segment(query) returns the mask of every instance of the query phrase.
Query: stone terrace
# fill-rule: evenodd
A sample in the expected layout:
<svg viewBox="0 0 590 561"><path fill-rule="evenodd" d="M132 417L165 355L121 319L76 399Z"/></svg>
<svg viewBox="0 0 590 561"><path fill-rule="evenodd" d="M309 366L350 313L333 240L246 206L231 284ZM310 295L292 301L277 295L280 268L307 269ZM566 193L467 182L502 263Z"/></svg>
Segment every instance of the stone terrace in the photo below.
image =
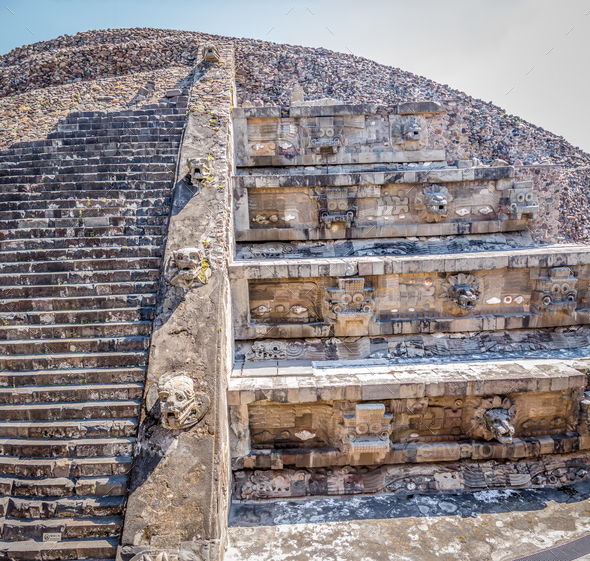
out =
<svg viewBox="0 0 590 561"><path fill-rule="evenodd" d="M0 153L0 228L0 282L3 294L0 313L0 472L2 528L0 558L45 559L114 558L119 540L139 414L163 250L176 157L186 117L187 97L177 96L137 110L71 113L46 139L15 144ZM46 533L61 533L62 542L42 542Z"/></svg>

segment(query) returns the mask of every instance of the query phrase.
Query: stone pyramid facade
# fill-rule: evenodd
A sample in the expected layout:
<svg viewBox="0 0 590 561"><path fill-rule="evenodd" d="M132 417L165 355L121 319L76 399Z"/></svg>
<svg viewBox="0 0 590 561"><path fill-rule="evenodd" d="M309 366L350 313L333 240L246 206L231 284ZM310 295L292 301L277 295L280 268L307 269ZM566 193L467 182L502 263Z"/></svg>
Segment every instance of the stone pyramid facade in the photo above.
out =
<svg viewBox="0 0 590 561"><path fill-rule="evenodd" d="M385 494L443 494L495 489L544 489L586 480L590 472L590 400L586 396L590 313L590 250L580 229L586 155L529 124L507 126L501 111L413 75L335 53L185 32L109 30L29 46L3 56L1 105L11 128L0 129L1 238L2 286L0 444L2 535L0 559L116 559L120 561L222 560L228 541L228 513L232 503ZM110 108L49 114L52 132L18 117L32 105L72 94ZM341 76L342 65L354 65L358 78L350 83L328 79L326 68ZM75 63L43 77L36 68L49 69L65 56ZM113 94L133 86L133 98L123 102ZM93 90L99 83L114 90L112 96ZM7 131L15 131L28 139L13 142ZM168 84L156 95L158 79Z"/></svg>

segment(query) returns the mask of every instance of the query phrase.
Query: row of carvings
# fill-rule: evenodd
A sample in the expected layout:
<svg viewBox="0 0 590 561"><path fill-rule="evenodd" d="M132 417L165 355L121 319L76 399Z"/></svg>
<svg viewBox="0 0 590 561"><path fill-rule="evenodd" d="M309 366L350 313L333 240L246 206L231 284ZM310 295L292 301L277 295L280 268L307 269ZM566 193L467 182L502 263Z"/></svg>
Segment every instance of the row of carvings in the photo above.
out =
<svg viewBox="0 0 590 561"><path fill-rule="evenodd" d="M479 463L466 461L423 466L383 466L376 469L358 468L347 466L339 468L321 468L312 470L292 469L268 470L241 470L234 472L234 497L241 500L311 496L374 493L407 493L490 489L559 487L587 479L590 472L590 459L587 454L577 453L564 456L546 456L541 458L499 463L493 460Z"/></svg>
<svg viewBox="0 0 590 561"><path fill-rule="evenodd" d="M361 454L373 454L375 461L383 461L395 442L441 441L459 439L466 436L471 439L511 444L514 435L562 434L579 426L581 435L587 430L590 406L590 401L580 400L579 393L566 391L558 394L519 394L512 398L502 395L495 395L434 399L424 398L391 400L386 402L363 402L350 405L345 402L318 404L260 405L250 406L248 412L252 446L257 449L296 448L318 448L334 446L358 460ZM517 416L517 402L522 409ZM533 412L543 410L542 416Z"/></svg>
<svg viewBox="0 0 590 561"><path fill-rule="evenodd" d="M476 237L472 236L462 236L436 237L427 241L411 240L390 240L376 241L372 240L332 241L273 242L253 244L244 244L238 247L237 258L242 260L261 259L288 259L328 257L376 256L399 255L436 255L469 252L494 251L504 251L531 244L531 239L522 237L521 232L507 234L503 234L497 237L489 236Z"/></svg>
<svg viewBox="0 0 590 561"><path fill-rule="evenodd" d="M483 296L479 274L460 273L447 275L442 281L437 282L431 278L417 279L412 278L401 281L393 275L389 282L394 288L382 290L395 290L395 298L389 296L388 301L395 300L400 308L406 308L408 312L431 312L439 307L437 301L442 305L442 312L457 316L474 315L485 301L486 306L509 305L521 307L528 304L531 313L555 317L558 313L572 314L578 306L578 279L569 267L555 267L547 270L546 275L536 279L530 298L525 292L513 295L503 295L501 286L494 294ZM270 295L266 297L259 284L251 285L251 300L255 305L250 309L252 321L265 323L279 321L298 322L319 321L323 314L313 302L317 287L312 283L307 283L298 292L295 286L270 285ZM327 322L345 327L348 322L359 323L366 326L377 318L375 288L367 286L365 277L337 278L337 287L323 288ZM309 297L304 301L297 301L297 296L302 290ZM288 292L289 300L278 300L276 294ZM400 312L399 308L392 308L386 312L394 316ZM586 304L586 298L582 297L579 303Z"/></svg>
<svg viewBox="0 0 590 561"><path fill-rule="evenodd" d="M308 421L307 425L301 426L295 433L296 438L303 442L316 439L318 429L334 433L339 448L357 458L364 453L370 453L382 458L389 452L392 441L392 434L408 430L428 431L434 435L436 430L459 436L465 424L470 426L469 432L472 437L498 441L504 444L511 442L515 432L516 406L510 398L503 396L482 396L466 410L462 399L456 399L450 407L429 404L428 399L414 400L409 408L406 400L394 401L389 413L381 402L357 403L352 410L344 410L340 423L336 421L333 408L323 406L318 409L321 422L316 419L315 427L310 413L303 413L300 418ZM162 423L165 428L176 431L189 429L197 424L209 410L210 399L207 393L197 388L193 379L185 373L166 373L158 380L158 393ZM266 440L265 431L272 440L286 436L280 433L276 435L266 429L296 427L296 407L252 408L250 421L253 443ZM572 402L564 397L559 404L564 410L563 416L559 415L550 420L551 428L559 428L573 423L576 412L567 412L567 402ZM587 430L590 417L590 400L582 400L580 408L580 424ZM539 419L531 419L520 423L522 430L539 423ZM262 433L256 433L256 427L265 428ZM466 414L470 415L470 419L464 419ZM319 435L325 440L330 437Z"/></svg>
<svg viewBox="0 0 590 561"><path fill-rule="evenodd" d="M396 115L387 120L378 115L346 115L342 116L306 117L287 120L277 118L249 118L247 126L247 139L251 156L267 156L271 155L292 156L308 153L315 154L335 154L341 151L368 149L379 149L384 150L392 147L397 150L414 151L423 149L427 146L429 133L427 120L423 117L410 115Z"/></svg>
<svg viewBox="0 0 590 561"><path fill-rule="evenodd" d="M463 337L434 337L428 334L382 337L377 343L369 337L356 337L352 340L335 337L322 339L300 340L264 340L252 342L238 342L236 349L238 355L243 355L245 360L250 361L276 360L280 361L293 360L360 359L364 358L383 359L406 358L493 353L525 352L530 351L568 349L590 346L590 331L586 325L566 330L562 333L549 329L511 330L505 331L476 333Z"/></svg>
<svg viewBox="0 0 590 561"><path fill-rule="evenodd" d="M317 212L317 224L321 227L329 229L335 224L344 224L347 228L390 220L401 222L407 219L429 223L435 223L462 219L470 215L481 219L488 216L497 216L514 220L538 218L539 204L538 194L529 182L515 185L515 188L498 191L498 197L493 197L493 190L489 194L489 199L495 198L498 202L482 203L480 193L469 193L470 199L463 198L460 205L453 205L454 197L445 185L437 184L422 185L411 201L413 188L399 191L394 196L377 185L351 196L347 188L327 188L320 194L307 196L309 203L316 201L317 210L305 203L305 196L301 197L301 193L293 194L291 203L288 194L283 197L286 209L258 210L267 207L275 200L275 196L267 193L255 193L249 195L250 219L254 227L295 227L304 224L311 226L313 214ZM367 199L368 203L359 204Z"/></svg>

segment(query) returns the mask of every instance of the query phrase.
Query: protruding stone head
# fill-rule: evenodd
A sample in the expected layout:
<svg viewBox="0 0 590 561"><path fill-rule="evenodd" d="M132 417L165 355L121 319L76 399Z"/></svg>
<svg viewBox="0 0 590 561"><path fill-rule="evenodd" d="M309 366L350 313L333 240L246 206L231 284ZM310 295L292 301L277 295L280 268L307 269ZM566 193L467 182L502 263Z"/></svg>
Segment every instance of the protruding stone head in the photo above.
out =
<svg viewBox="0 0 590 561"><path fill-rule="evenodd" d="M172 430L187 429L199 422L208 410L210 402L209 398L204 392L195 392L193 379L186 375L175 375L171 373L165 373L158 382L158 392L163 426Z"/></svg>
<svg viewBox="0 0 590 561"><path fill-rule="evenodd" d="M410 120L405 123L402 128L402 137L406 140L419 140L421 137L422 127L418 121L414 120Z"/></svg>
<svg viewBox="0 0 590 561"><path fill-rule="evenodd" d="M504 444L511 443L515 432L515 427L511 424L510 411L506 409L491 409L485 412L484 416L489 430L498 441Z"/></svg>

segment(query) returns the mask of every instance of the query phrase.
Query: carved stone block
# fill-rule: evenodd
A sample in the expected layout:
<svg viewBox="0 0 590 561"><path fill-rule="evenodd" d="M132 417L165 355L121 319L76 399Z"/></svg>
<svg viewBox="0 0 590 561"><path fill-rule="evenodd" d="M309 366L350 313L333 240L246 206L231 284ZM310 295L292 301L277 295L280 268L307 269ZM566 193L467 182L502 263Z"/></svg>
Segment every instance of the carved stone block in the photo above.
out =
<svg viewBox="0 0 590 561"><path fill-rule="evenodd" d="M358 335L365 331L369 322L373 318L374 310L374 288L365 286L365 279L361 277L338 278L338 288L328 288L327 293L330 310L328 316L329 320L341 328L342 334L351 335Z"/></svg>
<svg viewBox="0 0 590 561"><path fill-rule="evenodd" d="M215 45L208 45L203 47L203 52L202 50L203 57L204 62L211 62L215 63L220 62L221 59L219 51Z"/></svg>
<svg viewBox="0 0 590 561"><path fill-rule="evenodd" d="M391 422L393 418L392 414L386 413L384 403L362 403L356 405L354 413L343 415L343 436L340 449L349 453L358 460L361 454L374 454L377 460L381 460L390 450L390 437L392 430Z"/></svg>
<svg viewBox="0 0 590 561"><path fill-rule="evenodd" d="M534 185L532 181L529 182L515 183L514 188L505 190L501 199L500 204L504 204L506 213L512 220L520 220L523 216L530 219L536 219L539 213L539 199L538 194L534 189Z"/></svg>
<svg viewBox="0 0 590 561"><path fill-rule="evenodd" d="M536 286L531 298L531 307L536 313L545 314L553 317L562 312L569 315L577 308L577 291L576 287L578 280L573 274L570 268L566 267L555 267L547 271L547 275L537 279Z"/></svg>

